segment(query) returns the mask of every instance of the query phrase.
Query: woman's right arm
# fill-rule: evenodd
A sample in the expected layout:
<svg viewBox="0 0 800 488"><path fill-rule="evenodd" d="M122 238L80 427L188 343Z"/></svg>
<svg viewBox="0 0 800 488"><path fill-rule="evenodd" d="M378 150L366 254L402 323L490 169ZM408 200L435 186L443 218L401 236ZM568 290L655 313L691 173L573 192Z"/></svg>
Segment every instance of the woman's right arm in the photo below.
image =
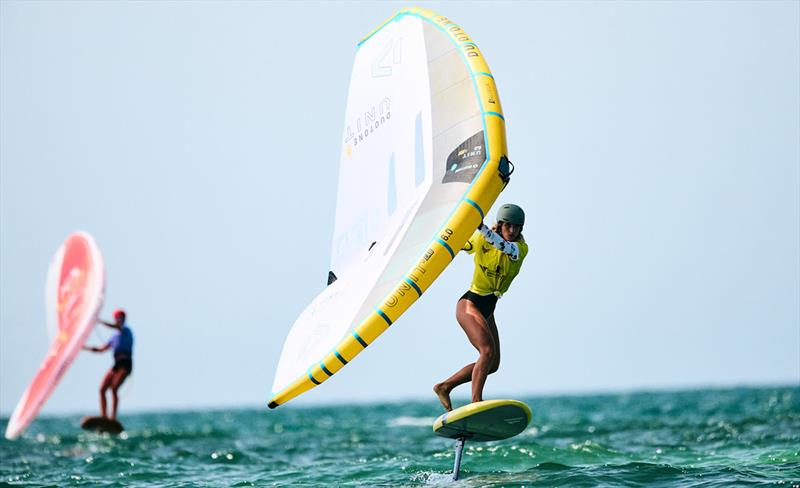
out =
<svg viewBox="0 0 800 488"><path fill-rule="evenodd" d="M478 228L478 231L482 234L488 243L505 254L509 256L512 261L517 261L519 258L519 247L513 242L505 241L500 235L493 231L482 222Z"/></svg>

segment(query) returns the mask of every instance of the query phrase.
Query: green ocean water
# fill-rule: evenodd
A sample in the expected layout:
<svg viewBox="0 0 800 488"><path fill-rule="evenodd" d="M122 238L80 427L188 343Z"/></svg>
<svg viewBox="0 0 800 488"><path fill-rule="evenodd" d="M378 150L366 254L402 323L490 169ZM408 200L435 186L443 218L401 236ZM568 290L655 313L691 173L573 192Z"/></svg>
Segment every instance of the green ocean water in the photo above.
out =
<svg viewBox="0 0 800 488"><path fill-rule="evenodd" d="M85 433L78 428L80 416L40 417L18 441L0 440L0 486L15 486L359 486L648 486L775 486L800 487L800 387L774 387L522 398L533 410L533 422L523 434L505 441L466 444L460 481L450 483L455 442L433 435L430 424L442 411L437 402L405 402L309 407L283 406L277 409L210 410L124 414L120 418L128 431L118 436Z"/></svg>

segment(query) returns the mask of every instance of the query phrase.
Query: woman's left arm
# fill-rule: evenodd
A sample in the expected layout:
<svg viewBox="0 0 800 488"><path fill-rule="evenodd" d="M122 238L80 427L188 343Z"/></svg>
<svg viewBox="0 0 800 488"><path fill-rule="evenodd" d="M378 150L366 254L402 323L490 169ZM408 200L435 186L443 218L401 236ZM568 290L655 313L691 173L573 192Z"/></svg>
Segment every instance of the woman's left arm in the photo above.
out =
<svg viewBox="0 0 800 488"><path fill-rule="evenodd" d="M512 261L518 261L520 254L519 248L516 243L505 241L500 235L493 231L483 223L481 223L478 230L491 245L505 254L509 256Z"/></svg>

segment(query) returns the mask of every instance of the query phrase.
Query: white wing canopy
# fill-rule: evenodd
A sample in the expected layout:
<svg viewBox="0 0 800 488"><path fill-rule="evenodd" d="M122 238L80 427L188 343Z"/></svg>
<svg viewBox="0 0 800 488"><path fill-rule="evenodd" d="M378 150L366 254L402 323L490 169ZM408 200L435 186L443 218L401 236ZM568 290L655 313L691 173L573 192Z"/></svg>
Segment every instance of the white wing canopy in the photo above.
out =
<svg viewBox="0 0 800 488"><path fill-rule="evenodd" d="M467 53L441 23L433 22L431 12L413 9L400 12L360 43L351 77L342 143L329 284L300 315L286 339L273 384L273 394L279 393L299 378L307 376L317 385L310 371L375 310L391 323L378 307L402 280L417 286L404 276L426 251L487 160L484 113L476 79L486 75L494 84L489 73L474 74L467 62ZM502 118L498 103L496 115ZM460 245L449 253L458 252Z"/></svg>

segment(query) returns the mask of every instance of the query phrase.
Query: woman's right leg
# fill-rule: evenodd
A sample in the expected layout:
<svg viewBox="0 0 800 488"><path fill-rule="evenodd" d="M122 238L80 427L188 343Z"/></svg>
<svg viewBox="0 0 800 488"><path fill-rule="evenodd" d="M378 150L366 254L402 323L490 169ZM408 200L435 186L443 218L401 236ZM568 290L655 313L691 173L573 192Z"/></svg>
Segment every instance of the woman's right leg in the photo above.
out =
<svg viewBox="0 0 800 488"><path fill-rule="evenodd" d="M110 368L102 380L99 392L100 396L100 403L101 417L107 417L106 390L110 387L114 373L113 368Z"/></svg>
<svg viewBox="0 0 800 488"><path fill-rule="evenodd" d="M476 305L467 299L460 299L457 305L456 316L459 323L473 345L479 352L478 360L465 366L441 383L433 387L444 407L448 410L452 409L450 402L449 394L452 389L461 384L472 381L472 402L482 401L482 393L488 371L495 361L495 339L493 338L486 320L481 314Z"/></svg>

